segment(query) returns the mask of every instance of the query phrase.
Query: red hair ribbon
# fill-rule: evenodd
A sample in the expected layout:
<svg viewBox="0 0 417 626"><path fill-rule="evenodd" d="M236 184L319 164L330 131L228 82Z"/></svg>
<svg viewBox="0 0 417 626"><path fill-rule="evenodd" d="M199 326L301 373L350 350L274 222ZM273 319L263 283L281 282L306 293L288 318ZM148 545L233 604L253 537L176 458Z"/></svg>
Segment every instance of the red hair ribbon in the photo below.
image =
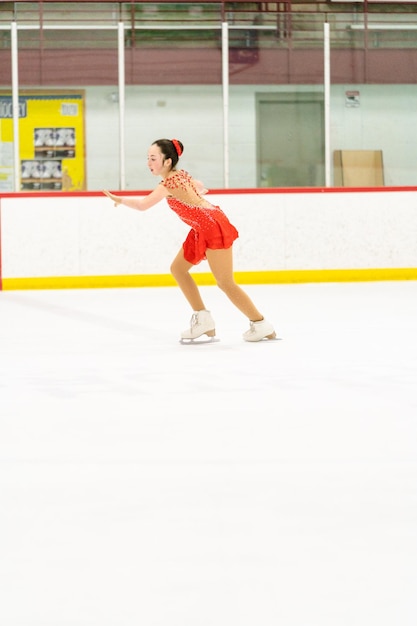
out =
<svg viewBox="0 0 417 626"><path fill-rule="evenodd" d="M179 157L181 156L182 152L181 146L180 145L178 141L179 140L173 139L171 140L174 146Z"/></svg>

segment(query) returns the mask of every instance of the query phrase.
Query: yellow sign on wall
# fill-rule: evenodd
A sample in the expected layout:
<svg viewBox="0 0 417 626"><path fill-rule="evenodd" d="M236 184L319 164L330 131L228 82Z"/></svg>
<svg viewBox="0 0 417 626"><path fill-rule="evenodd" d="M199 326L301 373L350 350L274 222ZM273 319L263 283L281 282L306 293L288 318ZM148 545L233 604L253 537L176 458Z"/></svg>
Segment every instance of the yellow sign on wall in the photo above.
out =
<svg viewBox="0 0 417 626"><path fill-rule="evenodd" d="M83 191L86 187L85 172L84 91L68 91L63 92L39 90L19 92L19 138L20 170L20 190L25 191L51 190L74 191ZM0 143L5 154L11 154L12 150L4 147L13 145L13 114L11 93L0 92Z"/></svg>

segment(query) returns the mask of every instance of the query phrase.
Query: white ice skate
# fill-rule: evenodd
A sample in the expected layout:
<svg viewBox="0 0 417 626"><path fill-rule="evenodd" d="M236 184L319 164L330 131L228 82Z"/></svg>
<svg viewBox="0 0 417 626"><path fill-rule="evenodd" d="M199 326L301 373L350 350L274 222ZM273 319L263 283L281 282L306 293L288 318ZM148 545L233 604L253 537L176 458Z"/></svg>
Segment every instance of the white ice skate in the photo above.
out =
<svg viewBox="0 0 417 626"><path fill-rule="evenodd" d="M44 161L41 165L41 178L46 179L50 179L52 175L52 168L54 164L54 162L48 161Z"/></svg>
<svg viewBox="0 0 417 626"><path fill-rule="evenodd" d="M55 132L55 144L53 144L57 147L61 147L65 145L66 145L66 135L67 129L65 128L58 128Z"/></svg>
<svg viewBox="0 0 417 626"><path fill-rule="evenodd" d="M41 129L35 128L34 133L34 146L37 147L42 147L44 144L44 138L45 136L44 129Z"/></svg>
<svg viewBox="0 0 417 626"><path fill-rule="evenodd" d="M56 179L58 179L62 178L62 174L61 163L60 161L55 161L57 162L53 162L51 173L51 176Z"/></svg>
<svg viewBox="0 0 417 626"><path fill-rule="evenodd" d="M55 139L56 135L55 130L51 129L45 129L47 128L43 129L44 133L44 145L50 147L56 146L55 145Z"/></svg>
<svg viewBox="0 0 417 626"><path fill-rule="evenodd" d="M191 317L190 328L181 333L180 343L208 343L216 341L215 334L215 324L210 312L206 310L199 311L195 311ZM204 335L206 335L209 339L201 339L200 341L196 341Z"/></svg>
<svg viewBox="0 0 417 626"><path fill-rule="evenodd" d="M31 161L22 161L21 168L21 177L22 179L26 179L31 178L32 174L32 168L33 166Z"/></svg>
<svg viewBox="0 0 417 626"><path fill-rule="evenodd" d="M32 166L31 177L34 178L39 178L39 179L43 177L43 167L41 162L39 161L34 161L32 162Z"/></svg>
<svg viewBox="0 0 417 626"><path fill-rule="evenodd" d="M243 334L244 340L252 342L256 342L265 339L276 339L276 334L272 325L267 320L263 319L263 320L254 322L250 320L250 329Z"/></svg>
<svg viewBox="0 0 417 626"><path fill-rule="evenodd" d="M74 147L75 145L75 129L73 128L68 128L66 133L65 138L66 145L70 147Z"/></svg>

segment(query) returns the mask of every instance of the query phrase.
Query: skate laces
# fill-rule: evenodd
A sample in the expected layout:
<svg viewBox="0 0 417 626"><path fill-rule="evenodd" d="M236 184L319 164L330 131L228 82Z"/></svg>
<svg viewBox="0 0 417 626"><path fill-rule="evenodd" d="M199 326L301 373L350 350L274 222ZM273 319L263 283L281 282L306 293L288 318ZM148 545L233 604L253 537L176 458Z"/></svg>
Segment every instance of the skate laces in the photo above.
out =
<svg viewBox="0 0 417 626"><path fill-rule="evenodd" d="M197 313L193 313L191 318L190 325L191 329L196 326L198 325L198 311Z"/></svg>

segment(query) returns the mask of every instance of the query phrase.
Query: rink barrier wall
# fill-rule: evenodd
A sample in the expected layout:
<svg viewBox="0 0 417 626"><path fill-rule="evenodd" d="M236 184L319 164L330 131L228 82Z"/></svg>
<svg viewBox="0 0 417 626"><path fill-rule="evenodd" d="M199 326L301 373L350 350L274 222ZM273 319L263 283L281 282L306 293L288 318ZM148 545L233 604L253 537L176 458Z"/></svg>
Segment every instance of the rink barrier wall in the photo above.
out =
<svg viewBox="0 0 417 626"><path fill-rule="evenodd" d="M417 280L417 187L385 188L320 188L212 190L207 199L222 207L238 229L240 236L234 246L235 279L242 284L400 280ZM100 192L27 192L0 194L0 290L174 286L175 282L167 270L189 230L163 201L145 213L124 207L116 207ZM213 285L214 281L206 263L201 263L192 270L198 285ZM143 196L149 191L129 191L122 195Z"/></svg>
<svg viewBox="0 0 417 626"><path fill-rule="evenodd" d="M0 291L4 290L3 289L2 269L2 256L1 243L2 239L1 228L1 196L0 198Z"/></svg>

